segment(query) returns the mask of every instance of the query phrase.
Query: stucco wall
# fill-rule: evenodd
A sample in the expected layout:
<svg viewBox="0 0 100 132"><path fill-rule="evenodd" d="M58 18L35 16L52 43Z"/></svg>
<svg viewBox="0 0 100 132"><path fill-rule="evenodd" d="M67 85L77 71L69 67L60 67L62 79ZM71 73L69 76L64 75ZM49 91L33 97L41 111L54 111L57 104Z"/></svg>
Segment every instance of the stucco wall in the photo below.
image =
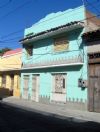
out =
<svg viewBox="0 0 100 132"><path fill-rule="evenodd" d="M0 62L0 70L5 70L9 69L13 70L11 69L21 68L21 59L22 53L18 53L18 54L11 55L6 57L1 57Z"/></svg>
<svg viewBox="0 0 100 132"><path fill-rule="evenodd" d="M83 67L79 66L73 66L71 67L61 67L57 68L43 69L39 70L39 68L36 72L36 70L31 70L23 71L22 76L22 87L21 91L23 94L23 85L24 85L23 81L23 77L24 75L28 75L30 76L29 87L29 93L31 96L31 89L32 85L31 76L35 74L39 74L40 75L39 90L39 96L50 98L53 88L52 75L52 73L66 73L66 82L67 80L66 87L66 99L68 100L77 101L78 98L79 102L81 100L83 100L84 103L87 99L87 88L83 90L79 87L78 86L78 79L80 78L83 71L82 72L83 68L82 70Z"/></svg>
<svg viewBox="0 0 100 132"><path fill-rule="evenodd" d="M53 37L51 38L46 39L42 40L32 43L34 45L33 52L33 56L29 57L27 57L27 52L24 47L23 51L23 55L22 59L23 63L27 64L38 63L43 63L44 60L44 62L46 61L50 61L60 59L66 58L68 59L72 58L76 56L77 58L80 54L81 56L83 51L83 46L81 41L83 40L80 39L80 35L83 31L83 29L78 29L70 32L66 32L66 33L62 35L66 36L66 38L69 42L69 46L68 50L66 50L62 52L55 52L54 49L54 41ZM58 37L57 35L56 37Z"/></svg>

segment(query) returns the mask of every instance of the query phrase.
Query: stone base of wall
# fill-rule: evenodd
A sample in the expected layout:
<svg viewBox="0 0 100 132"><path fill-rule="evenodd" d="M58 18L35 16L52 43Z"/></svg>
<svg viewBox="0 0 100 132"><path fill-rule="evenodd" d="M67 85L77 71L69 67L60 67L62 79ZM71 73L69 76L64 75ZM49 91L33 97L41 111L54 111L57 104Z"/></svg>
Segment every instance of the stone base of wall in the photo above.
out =
<svg viewBox="0 0 100 132"><path fill-rule="evenodd" d="M61 102L64 103L62 102L66 103L66 94L54 93L52 93L51 100L55 102Z"/></svg>
<svg viewBox="0 0 100 132"><path fill-rule="evenodd" d="M80 101L70 101L62 102L58 101L60 102L56 101L50 101L50 97L46 97L40 96L39 98L39 102L44 103L51 104L49 103L53 104L64 105L66 109L68 108L69 109L78 110L87 111L88 110L87 103L88 102L83 102L82 100Z"/></svg>
<svg viewBox="0 0 100 132"><path fill-rule="evenodd" d="M66 103L66 107L70 109L73 109L87 111L88 110L87 107L87 102L79 102L67 101Z"/></svg>
<svg viewBox="0 0 100 132"><path fill-rule="evenodd" d="M46 96L39 96L39 102L43 103L47 103L48 105L50 102L50 97Z"/></svg>

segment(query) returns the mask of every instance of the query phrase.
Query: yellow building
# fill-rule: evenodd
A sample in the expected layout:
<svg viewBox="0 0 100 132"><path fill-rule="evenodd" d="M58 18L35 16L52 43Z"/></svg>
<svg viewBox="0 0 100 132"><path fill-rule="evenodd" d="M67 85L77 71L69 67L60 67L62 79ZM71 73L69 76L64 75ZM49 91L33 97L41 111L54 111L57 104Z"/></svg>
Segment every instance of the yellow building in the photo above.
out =
<svg viewBox="0 0 100 132"><path fill-rule="evenodd" d="M22 63L21 62L22 49L20 48L14 50L8 51L5 53L4 54L1 58L0 56L0 88L1 94L9 93L7 94L12 95L19 97L20 95L20 71Z"/></svg>

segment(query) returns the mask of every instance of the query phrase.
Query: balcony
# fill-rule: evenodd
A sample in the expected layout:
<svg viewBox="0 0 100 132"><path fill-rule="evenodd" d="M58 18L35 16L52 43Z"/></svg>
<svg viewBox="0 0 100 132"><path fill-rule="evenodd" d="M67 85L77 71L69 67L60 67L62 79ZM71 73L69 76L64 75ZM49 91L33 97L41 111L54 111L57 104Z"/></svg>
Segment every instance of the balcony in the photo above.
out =
<svg viewBox="0 0 100 132"><path fill-rule="evenodd" d="M35 61L33 58L33 63L31 59L29 63L29 60L28 63L23 64L22 70L23 69L31 69L46 68L55 67L66 66L81 65L83 65L83 59L82 52L80 55L80 52L75 52L78 54L71 55L70 53L68 54L63 54L63 57L61 53L58 58L56 55L56 58L54 54L52 57L52 58L51 60L50 56L46 55L45 60L44 57L42 58L38 61Z"/></svg>

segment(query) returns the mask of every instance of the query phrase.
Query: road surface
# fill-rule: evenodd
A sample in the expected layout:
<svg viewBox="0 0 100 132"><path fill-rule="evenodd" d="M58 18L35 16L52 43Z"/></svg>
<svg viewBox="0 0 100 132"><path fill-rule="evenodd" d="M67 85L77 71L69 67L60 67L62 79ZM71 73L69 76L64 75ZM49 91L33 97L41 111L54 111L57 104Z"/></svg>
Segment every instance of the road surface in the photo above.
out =
<svg viewBox="0 0 100 132"><path fill-rule="evenodd" d="M75 118L69 118L63 119L55 117L48 115L44 115L41 113L37 113L33 111L27 111L23 109L14 107L3 103L0 103L0 132L100 132L100 125L99 123L89 122L78 120L73 119Z"/></svg>

